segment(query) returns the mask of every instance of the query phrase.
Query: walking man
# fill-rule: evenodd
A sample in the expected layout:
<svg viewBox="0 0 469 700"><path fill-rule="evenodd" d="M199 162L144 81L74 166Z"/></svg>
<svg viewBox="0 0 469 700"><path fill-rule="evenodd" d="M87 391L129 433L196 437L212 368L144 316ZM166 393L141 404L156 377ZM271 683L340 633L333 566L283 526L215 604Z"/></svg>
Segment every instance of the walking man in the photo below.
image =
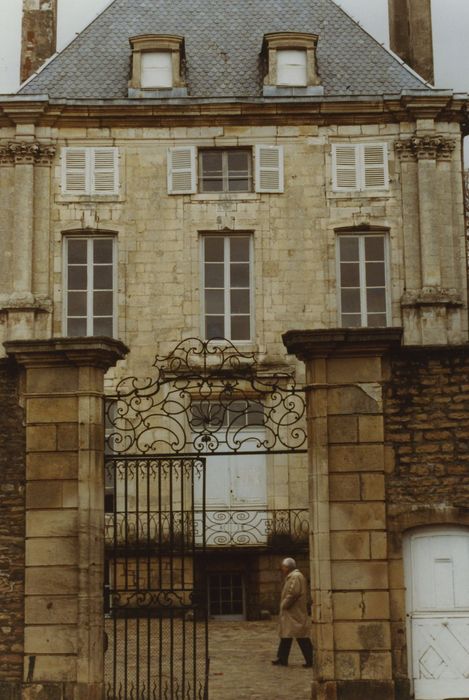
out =
<svg viewBox="0 0 469 700"><path fill-rule="evenodd" d="M285 578L280 600L279 623L279 632L280 640L276 659L272 661L273 665L287 666L293 638L297 640L305 660L303 667L307 668L312 667L313 655L313 649L310 637L310 623L307 610L307 587L305 578L297 568L295 560L291 558L287 558L282 561L281 569Z"/></svg>

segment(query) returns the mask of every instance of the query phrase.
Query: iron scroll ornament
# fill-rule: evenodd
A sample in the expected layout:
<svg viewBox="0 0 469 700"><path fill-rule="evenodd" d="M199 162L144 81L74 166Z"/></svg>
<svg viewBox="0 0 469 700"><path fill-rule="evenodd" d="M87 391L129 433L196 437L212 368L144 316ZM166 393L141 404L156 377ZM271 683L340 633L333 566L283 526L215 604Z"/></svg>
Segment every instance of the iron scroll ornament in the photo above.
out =
<svg viewBox="0 0 469 700"><path fill-rule="evenodd" d="M256 353L241 353L229 340L218 338L206 341L196 338L189 338L178 343L169 355L156 357L153 366L155 370L154 376L146 378L126 377L117 384L115 395L106 400L106 450L108 454L215 454L289 452L305 451L306 441L305 419L306 407L304 390L297 386L291 371L274 369L259 362Z"/></svg>

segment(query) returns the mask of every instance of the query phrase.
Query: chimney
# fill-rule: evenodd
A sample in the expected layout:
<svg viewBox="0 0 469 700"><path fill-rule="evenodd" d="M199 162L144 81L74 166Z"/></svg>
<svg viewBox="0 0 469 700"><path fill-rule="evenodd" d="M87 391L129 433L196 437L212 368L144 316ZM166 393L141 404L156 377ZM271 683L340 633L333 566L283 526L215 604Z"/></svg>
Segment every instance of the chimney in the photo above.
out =
<svg viewBox="0 0 469 700"><path fill-rule="evenodd" d="M434 83L433 45L432 36L431 0L388 0L390 35L390 47L398 55L414 70L428 82Z"/></svg>
<svg viewBox="0 0 469 700"><path fill-rule="evenodd" d="M56 31L57 9L57 0L23 0L22 35L20 79L23 83L27 78L40 68L45 61L56 52Z"/></svg>

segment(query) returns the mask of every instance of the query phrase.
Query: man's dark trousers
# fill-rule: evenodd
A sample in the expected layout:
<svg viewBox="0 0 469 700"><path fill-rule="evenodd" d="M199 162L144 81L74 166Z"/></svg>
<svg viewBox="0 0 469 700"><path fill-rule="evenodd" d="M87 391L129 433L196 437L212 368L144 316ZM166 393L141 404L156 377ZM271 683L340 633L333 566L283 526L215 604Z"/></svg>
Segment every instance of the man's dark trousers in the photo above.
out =
<svg viewBox="0 0 469 700"><path fill-rule="evenodd" d="M287 665L293 639L291 638L281 638L280 641L277 653L277 657L283 665ZM312 665L313 657L313 649L311 641L309 638L295 638L303 654L306 664Z"/></svg>

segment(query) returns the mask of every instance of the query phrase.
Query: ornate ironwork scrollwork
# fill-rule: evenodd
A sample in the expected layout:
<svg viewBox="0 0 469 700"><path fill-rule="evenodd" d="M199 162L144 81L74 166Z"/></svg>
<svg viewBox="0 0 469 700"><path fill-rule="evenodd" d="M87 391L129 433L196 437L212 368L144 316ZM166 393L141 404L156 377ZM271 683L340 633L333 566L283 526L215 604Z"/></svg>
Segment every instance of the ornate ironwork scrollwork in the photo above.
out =
<svg viewBox="0 0 469 700"><path fill-rule="evenodd" d="M256 353L241 353L230 341L223 339L204 341L197 338L190 338L179 343L169 355L155 357L155 376L146 378L128 377L119 382L115 396L107 401L107 453L153 454L176 453L216 454L243 452L296 452L304 450L306 443L305 420L305 397L302 389L297 386L291 371L269 367L258 362Z"/></svg>

